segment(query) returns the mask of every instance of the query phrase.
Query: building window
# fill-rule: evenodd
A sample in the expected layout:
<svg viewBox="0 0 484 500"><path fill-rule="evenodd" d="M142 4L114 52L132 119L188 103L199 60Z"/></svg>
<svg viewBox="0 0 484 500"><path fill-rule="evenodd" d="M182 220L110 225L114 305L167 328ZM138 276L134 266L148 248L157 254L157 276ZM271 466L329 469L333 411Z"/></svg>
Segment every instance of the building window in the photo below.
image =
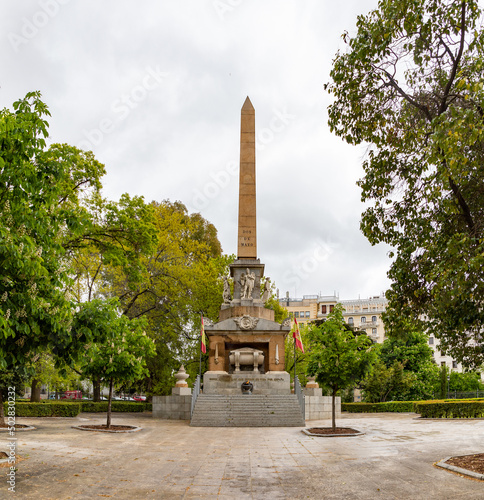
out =
<svg viewBox="0 0 484 500"><path fill-rule="evenodd" d="M445 361L441 361L441 366L446 366L446 362Z"/></svg>
<svg viewBox="0 0 484 500"><path fill-rule="evenodd" d="M322 305L321 308L321 312L322 314L326 314L327 312L327 307L326 305Z"/></svg>
<svg viewBox="0 0 484 500"><path fill-rule="evenodd" d="M453 364L452 368L453 366L453 369L457 369L458 367L457 361L453 361L452 365Z"/></svg>
<svg viewBox="0 0 484 500"><path fill-rule="evenodd" d="M434 339L433 337L429 337L429 345L433 345L434 343Z"/></svg>
<svg viewBox="0 0 484 500"><path fill-rule="evenodd" d="M294 312L294 316L295 318L299 318L299 312L295 311L297 312Z"/></svg>
<svg viewBox="0 0 484 500"><path fill-rule="evenodd" d="M334 305L330 305L330 312L331 314L334 310Z"/></svg>
<svg viewBox="0 0 484 500"><path fill-rule="evenodd" d="M364 316L362 317L361 318L361 323L366 323L366 317Z"/></svg>
<svg viewBox="0 0 484 500"><path fill-rule="evenodd" d="M375 323L377 322L377 317L376 316L372 316L372 322Z"/></svg>
<svg viewBox="0 0 484 500"><path fill-rule="evenodd" d="M304 311L301 311L300 313L300 317L303 318L304 318Z"/></svg>
<svg viewBox="0 0 484 500"><path fill-rule="evenodd" d="M372 328L372 335L376 335L377 333L377 328Z"/></svg>
<svg viewBox="0 0 484 500"><path fill-rule="evenodd" d="M308 318L310 317L310 311L306 311L305 313L305 317Z"/></svg>
<svg viewBox="0 0 484 500"><path fill-rule="evenodd" d="M353 317L349 317L348 319L348 323L349 325L353 325L354 323Z"/></svg>

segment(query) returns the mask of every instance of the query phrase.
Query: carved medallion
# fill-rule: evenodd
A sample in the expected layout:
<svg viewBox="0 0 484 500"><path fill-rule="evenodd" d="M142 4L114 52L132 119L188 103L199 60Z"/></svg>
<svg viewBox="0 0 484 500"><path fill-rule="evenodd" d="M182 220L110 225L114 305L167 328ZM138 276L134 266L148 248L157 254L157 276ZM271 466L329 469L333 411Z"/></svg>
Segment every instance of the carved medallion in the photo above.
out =
<svg viewBox="0 0 484 500"><path fill-rule="evenodd" d="M234 318L234 319L239 329L244 330L253 330L256 326L259 320L259 318L252 317L248 315L243 315L245 316Z"/></svg>
<svg viewBox="0 0 484 500"><path fill-rule="evenodd" d="M282 327L286 327L291 326L291 318L289 317L285 319L284 319L281 324Z"/></svg>

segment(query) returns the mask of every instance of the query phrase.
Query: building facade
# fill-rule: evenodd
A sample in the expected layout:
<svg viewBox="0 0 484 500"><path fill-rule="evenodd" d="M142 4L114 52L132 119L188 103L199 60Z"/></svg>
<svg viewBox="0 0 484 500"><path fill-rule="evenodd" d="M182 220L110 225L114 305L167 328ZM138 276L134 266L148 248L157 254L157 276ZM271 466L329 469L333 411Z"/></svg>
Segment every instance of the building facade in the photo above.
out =
<svg viewBox="0 0 484 500"><path fill-rule="evenodd" d="M301 298L290 298L287 293L285 298L279 298L279 302L290 313L293 318L297 318L299 324L302 325L317 319L323 319L333 311L335 305L339 303L343 305L345 322L359 330L363 330L376 343L382 343L386 338L384 326L381 316L385 310L388 302L384 295L376 296L364 299L340 300L338 295L323 296L319 295L305 295ZM430 335L428 343L432 349L434 360L438 366L445 366L451 371L464 372L461 364L456 362L451 356L443 355L438 348L439 340Z"/></svg>

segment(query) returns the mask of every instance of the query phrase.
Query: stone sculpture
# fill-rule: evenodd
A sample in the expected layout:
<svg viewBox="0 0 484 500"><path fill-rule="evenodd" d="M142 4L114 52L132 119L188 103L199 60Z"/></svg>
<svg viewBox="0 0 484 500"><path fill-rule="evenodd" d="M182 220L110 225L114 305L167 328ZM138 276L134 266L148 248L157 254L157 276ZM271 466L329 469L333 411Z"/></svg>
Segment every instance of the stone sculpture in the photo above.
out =
<svg viewBox="0 0 484 500"><path fill-rule="evenodd" d="M262 300L264 304L269 300L272 294L271 287L270 278L266 278L265 284L264 285L264 289L262 297Z"/></svg>
<svg viewBox="0 0 484 500"><path fill-rule="evenodd" d="M252 293L255 283L255 273L251 272L247 267L247 273L244 275L242 275L241 284L243 288L242 297L242 299L248 299L252 298Z"/></svg>
<svg viewBox="0 0 484 500"><path fill-rule="evenodd" d="M231 300L232 300L230 286L228 279L226 276L223 277L224 281L224 285L223 296L224 304L230 304Z"/></svg>

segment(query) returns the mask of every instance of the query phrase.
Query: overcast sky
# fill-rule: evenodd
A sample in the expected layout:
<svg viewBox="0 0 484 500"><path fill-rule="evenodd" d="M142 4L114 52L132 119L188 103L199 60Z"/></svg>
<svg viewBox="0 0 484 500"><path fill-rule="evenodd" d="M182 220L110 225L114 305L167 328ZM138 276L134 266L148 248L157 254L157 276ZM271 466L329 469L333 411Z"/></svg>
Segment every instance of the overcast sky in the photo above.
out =
<svg viewBox="0 0 484 500"><path fill-rule="evenodd" d="M236 253L237 231L240 111L247 94L255 107L257 147L256 153L258 230L258 256L283 296L287 290L292 297L307 294L339 294L342 300L377 295L390 286L386 274L390 262L385 245L372 247L358 229L363 207L356 182L363 174L361 166L366 148L349 146L329 133L326 110L330 100L324 89L336 50L345 49L340 36L345 30L354 34L357 15L367 13L377 5L377 0L346 0L340 3L317 0L146 0L139 2L120 0L0 0L2 46L0 52L0 107L9 107L29 91L40 90L51 111L50 126L51 142L66 142L92 151L105 166L104 195L117 201L122 193L144 196L146 200L181 200L191 212L198 212L215 225L225 254Z"/></svg>

